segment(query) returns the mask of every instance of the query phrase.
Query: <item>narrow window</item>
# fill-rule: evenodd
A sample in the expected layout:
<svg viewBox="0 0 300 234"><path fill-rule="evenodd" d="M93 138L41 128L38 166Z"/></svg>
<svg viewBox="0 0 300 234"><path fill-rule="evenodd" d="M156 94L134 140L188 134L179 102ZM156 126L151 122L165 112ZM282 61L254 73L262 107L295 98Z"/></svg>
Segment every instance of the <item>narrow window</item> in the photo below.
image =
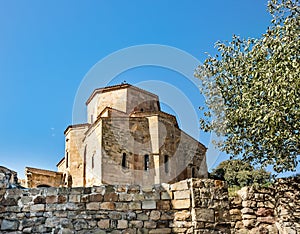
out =
<svg viewBox="0 0 300 234"><path fill-rule="evenodd" d="M68 157L68 155L69 157L68 152L66 152L66 168L68 168L68 163L69 165L68 160L69 160Z"/></svg>
<svg viewBox="0 0 300 234"><path fill-rule="evenodd" d="M169 159L168 155L165 155L164 158L165 172L165 173L169 173Z"/></svg>
<svg viewBox="0 0 300 234"><path fill-rule="evenodd" d="M144 157L144 169L145 171L149 171L149 156L147 153Z"/></svg>
<svg viewBox="0 0 300 234"><path fill-rule="evenodd" d="M94 155L92 155L92 169L94 169Z"/></svg>
<svg viewBox="0 0 300 234"><path fill-rule="evenodd" d="M192 178L196 178L195 168L192 168Z"/></svg>
<svg viewBox="0 0 300 234"><path fill-rule="evenodd" d="M91 123L93 123L93 115L91 115Z"/></svg>
<svg viewBox="0 0 300 234"><path fill-rule="evenodd" d="M127 164L126 159L126 153L123 153L122 158L122 166L123 168L127 168L126 162Z"/></svg>

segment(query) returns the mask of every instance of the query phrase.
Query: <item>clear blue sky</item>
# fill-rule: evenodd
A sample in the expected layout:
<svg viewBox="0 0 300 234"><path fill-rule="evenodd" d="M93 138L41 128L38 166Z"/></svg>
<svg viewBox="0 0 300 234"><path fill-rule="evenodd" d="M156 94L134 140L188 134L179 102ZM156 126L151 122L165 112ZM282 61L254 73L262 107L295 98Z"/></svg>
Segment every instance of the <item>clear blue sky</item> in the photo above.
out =
<svg viewBox="0 0 300 234"><path fill-rule="evenodd" d="M230 40L233 34L237 34L243 37L258 37L265 32L271 18L266 9L267 1L258 0L246 1L219 0L211 1L80 1L12 1L0 1L0 100L1 104L0 127L0 164L15 170L23 177L24 166L29 166L55 170L55 165L62 157L64 153L64 137L63 132L68 125L72 123L72 110L74 98L78 87L83 78L90 68L101 59L113 52L126 47L143 44L161 44L176 47L189 53L203 62L206 57L205 52L215 54L214 43L218 40ZM129 84L134 77L150 74L164 81L168 75L173 75L160 69L143 70L139 69L124 76Z"/></svg>

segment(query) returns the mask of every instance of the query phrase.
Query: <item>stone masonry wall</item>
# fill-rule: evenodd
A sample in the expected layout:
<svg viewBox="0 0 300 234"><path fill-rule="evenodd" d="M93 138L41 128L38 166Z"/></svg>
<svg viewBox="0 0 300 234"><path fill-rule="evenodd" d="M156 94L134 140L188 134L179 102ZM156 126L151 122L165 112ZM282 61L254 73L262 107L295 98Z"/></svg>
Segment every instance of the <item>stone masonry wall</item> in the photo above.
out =
<svg viewBox="0 0 300 234"><path fill-rule="evenodd" d="M196 233L200 234L209 233L236 233L245 234L260 233L289 234L300 233L300 214L299 179L280 179L272 186L268 188L261 188L247 187L242 189L237 197L228 199L227 185L223 181L207 179L187 179L171 185L167 184L150 186L128 185L103 186L87 188L58 188L14 189L0 188L0 233L130 233L136 234L141 233Z"/></svg>
<svg viewBox="0 0 300 234"><path fill-rule="evenodd" d="M231 209L230 212L232 221L233 233L268 233L293 234L300 233L300 179L296 177L297 178L291 178L279 179L273 184L267 188L245 187L238 192L238 196L232 199L230 205Z"/></svg>
<svg viewBox="0 0 300 234"><path fill-rule="evenodd" d="M207 210L204 203L199 204L190 196L194 193L200 192L199 196L202 197L201 193L208 194L205 188L196 188L199 186L214 186L214 181L210 180L201 180L189 179L170 185L166 184L155 186L146 186L128 185L104 186L88 188L47 188L27 189L23 190L17 189L2 189L0 193L0 219L1 233L160 233L204 233L200 230L216 229L221 230L220 227L214 226L215 216L219 210L217 203L221 202L219 195L214 197L214 205ZM209 188L208 190L214 193L220 189Z"/></svg>

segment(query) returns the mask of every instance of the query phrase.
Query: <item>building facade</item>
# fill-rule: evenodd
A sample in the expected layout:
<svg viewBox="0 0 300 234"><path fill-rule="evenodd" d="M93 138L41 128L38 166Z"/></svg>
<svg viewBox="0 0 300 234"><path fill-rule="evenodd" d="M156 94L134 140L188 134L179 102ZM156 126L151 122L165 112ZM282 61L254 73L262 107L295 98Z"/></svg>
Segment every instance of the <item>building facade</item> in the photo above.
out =
<svg viewBox="0 0 300 234"><path fill-rule="evenodd" d="M175 116L161 111L158 96L137 87L127 84L121 84L95 90L86 102L87 108L87 123L68 126L65 132L65 154L61 161L57 164L58 172L55 172L55 185L71 187L92 186L104 184L133 184L148 185L174 182L192 177L199 178L207 178L206 147L180 129ZM35 180L45 181L41 173L36 177L33 168L26 168L27 181L28 187L36 187L40 184L30 180L31 177ZM55 186L52 181L48 186ZM49 177L50 173L44 175ZM43 186L47 185L43 182Z"/></svg>

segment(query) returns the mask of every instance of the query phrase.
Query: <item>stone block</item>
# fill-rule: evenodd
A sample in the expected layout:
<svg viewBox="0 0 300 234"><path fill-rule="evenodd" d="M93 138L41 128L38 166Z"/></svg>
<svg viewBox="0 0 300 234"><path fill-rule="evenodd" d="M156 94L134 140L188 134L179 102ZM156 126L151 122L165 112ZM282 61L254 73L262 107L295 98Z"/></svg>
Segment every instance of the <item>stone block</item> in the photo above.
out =
<svg viewBox="0 0 300 234"><path fill-rule="evenodd" d="M142 228L143 226L143 221L135 220L133 220L129 222L129 227L132 228Z"/></svg>
<svg viewBox="0 0 300 234"><path fill-rule="evenodd" d="M172 233L172 229L170 228L156 228L158 229L151 230L150 229L149 234L163 234Z"/></svg>
<svg viewBox="0 0 300 234"><path fill-rule="evenodd" d="M181 191L175 191L174 194L174 198L175 200L184 199L190 199L190 190L185 190Z"/></svg>
<svg viewBox="0 0 300 234"><path fill-rule="evenodd" d="M185 210L183 211L175 212L174 216L174 220L177 221L186 221L186 220L191 218L191 214L190 211Z"/></svg>
<svg viewBox="0 0 300 234"><path fill-rule="evenodd" d="M264 217L266 216L270 216L274 214L272 213L274 213L272 209L262 208L258 208L257 212L256 210L256 215L260 216L264 216Z"/></svg>
<svg viewBox="0 0 300 234"><path fill-rule="evenodd" d="M172 228L172 233L186 233L187 232L187 228Z"/></svg>
<svg viewBox="0 0 300 234"><path fill-rule="evenodd" d="M171 185L171 190L173 191L177 190L175 191L184 190L188 190L189 188L188 181L186 180L182 181L181 181Z"/></svg>
<svg viewBox="0 0 300 234"><path fill-rule="evenodd" d="M215 222L215 218L214 211L213 209L197 208L199 209L194 209L195 213L195 216L194 217L196 221L209 222Z"/></svg>
<svg viewBox="0 0 300 234"><path fill-rule="evenodd" d="M93 194L89 195L89 201L92 202L102 202L103 200L103 196L100 194Z"/></svg>
<svg viewBox="0 0 300 234"><path fill-rule="evenodd" d="M145 198L144 194L131 194L133 195L132 198L133 201L141 201L145 200Z"/></svg>
<svg viewBox="0 0 300 234"><path fill-rule="evenodd" d="M129 207L129 204L124 202L119 202L115 203L115 209L118 211L127 211Z"/></svg>
<svg viewBox="0 0 300 234"><path fill-rule="evenodd" d="M115 210L115 204L112 202L104 202L100 204L100 209L103 210Z"/></svg>
<svg viewBox="0 0 300 234"><path fill-rule="evenodd" d="M149 216L145 213L141 213L137 214L137 220L143 220L141 221L149 220Z"/></svg>
<svg viewBox="0 0 300 234"><path fill-rule="evenodd" d="M45 211L45 205L43 204L38 204L30 206L30 211L33 212Z"/></svg>
<svg viewBox="0 0 300 234"><path fill-rule="evenodd" d="M119 201L132 201L133 197L133 194L119 194Z"/></svg>
<svg viewBox="0 0 300 234"><path fill-rule="evenodd" d="M274 224L275 222L275 218L270 216L266 216L268 217L257 217L257 222L265 223L270 224Z"/></svg>
<svg viewBox="0 0 300 234"><path fill-rule="evenodd" d="M99 210L100 206L100 203L96 202L89 202L91 203L86 203L86 209L89 210Z"/></svg>
<svg viewBox="0 0 300 234"><path fill-rule="evenodd" d="M134 202L130 202L128 205L128 209L131 210L141 210L141 202L136 201Z"/></svg>
<svg viewBox="0 0 300 234"><path fill-rule="evenodd" d="M4 231L14 231L18 229L19 225L19 221L17 220L10 220L4 219L1 224L1 230Z"/></svg>
<svg viewBox="0 0 300 234"><path fill-rule="evenodd" d="M80 195L69 195L69 202L78 203L80 202Z"/></svg>
<svg viewBox="0 0 300 234"><path fill-rule="evenodd" d="M144 210L151 209L156 209L156 201L148 200L144 201L142 203L142 209L146 209Z"/></svg>
<svg viewBox="0 0 300 234"><path fill-rule="evenodd" d="M250 219L248 220L242 220L243 224L246 228L254 227L256 223L256 219Z"/></svg>
<svg viewBox="0 0 300 234"><path fill-rule="evenodd" d="M46 204L53 204L58 202L58 197L55 195L50 195L52 196L47 196L46 199Z"/></svg>
<svg viewBox="0 0 300 234"><path fill-rule="evenodd" d="M166 201L157 201L157 209L162 210L170 210L171 209L170 206L170 201L164 200Z"/></svg>
<svg viewBox="0 0 300 234"><path fill-rule="evenodd" d="M148 229L152 229L156 228L156 222L152 221L145 221L144 223L144 227Z"/></svg>
<svg viewBox="0 0 300 234"><path fill-rule="evenodd" d="M144 199L147 200L159 200L160 198L160 193L158 192L153 192L149 193L144 193Z"/></svg>
<svg viewBox="0 0 300 234"><path fill-rule="evenodd" d="M169 200L173 199L173 193L170 191L167 192L166 190L165 192L161 192L161 199L164 200Z"/></svg>
<svg viewBox="0 0 300 234"><path fill-rule="evenodd" d="M128 221L126 220L118 220L117 229L124 229L128 228Z"/></svg>
<svg viewBox="0 0 300 234"><path fill-rule="evenodd" d="M254 212L254 210L250 208L243 208L241 211L242 214L253 214Z"/></svg>
<svg viewBox="0 0 300 234"><path fill-rule="evenodd" d="M160 220L173 220L174 219L174 215L173 211L169 211L167 212L163 212L161 215L161 216Z"/></svg>
<svg viewBox="0 0 300 234"><path fill-rule="evenodd" d="M156 210L152 210L154 211L151 211L150 215L150 219L155 221L159 220L161 216L161 212Z"/></svg>
<svg viewBox="0 0 300 234"><path fill-rule="evenodd" d="M45 204L46 202L46 198L42 196L37 196L33 201L34 204Z"/></svg>
<svg viewBox="0 0 300 234"><path fill-rule="evenodd" d="M127 192L129 193L127 194L136 194L140 193L140 186L138 185L129 185L128 188Z"/></svg>
<svg viewBox="0 0 300 234"><path fill-rule="evenodd" d="M191 207L191 204L190 199L186 199L182 200L172 200L172 207L175 209L186 209Z"/></svg>
<svg viewBox="0 0 300 234"><path fill-rule="evenodd" d="M104 197L104 201L107 202L114 202L118 201L118 194L114 193L105 193Z"/></svg>

